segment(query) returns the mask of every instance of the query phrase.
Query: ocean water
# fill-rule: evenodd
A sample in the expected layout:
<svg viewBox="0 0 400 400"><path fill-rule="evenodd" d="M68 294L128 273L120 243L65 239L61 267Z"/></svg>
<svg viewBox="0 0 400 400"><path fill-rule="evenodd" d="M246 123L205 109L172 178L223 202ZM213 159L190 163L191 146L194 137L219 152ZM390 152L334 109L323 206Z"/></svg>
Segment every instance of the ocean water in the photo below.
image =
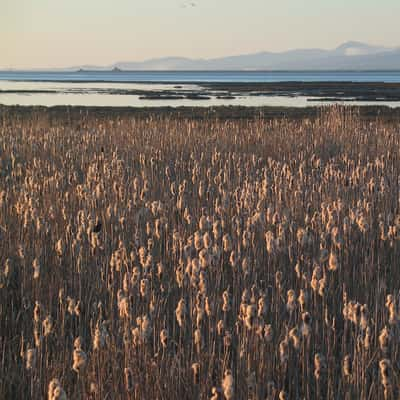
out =
<svg viewBox="0 0 400 400"><path fill-rule="evenodd" d="M266 82L299 81L307 82L316 81L325 81L384 82L400 82L400 71L120 71L116 72L110 71L93 71L59 72L15 71L0 71L0 80L23 81L46 81L53 82L57 81L106 82L146 82L150 83L161 82L171 82L175 83L194 82Z"/></svg>
<svg viewBox="0 0 400 400"><path fill-rule="evenodd" d="M52 106L63 105L133 107L186 106L275 106L302 107L336 103L358 105L384 105L392 107L400 106L400 102L392 101L339 101L321 102L315 97L312 102L305 96L264 95L252 96L245 93L233 93L235 98L229 99L217 97L226 93L210 90L202 87L202 83L211 82L267 82L300 81L306 82L321 81L385 82L400 83L400 71L290 71L145 71L127 71L115 72L109 71L49 72L25 71L0 71L0 104L11 105L33 105ZM204 94L209 99L150 99L128 92L131 91L175 91L184 97L193 92Z"/></svg>

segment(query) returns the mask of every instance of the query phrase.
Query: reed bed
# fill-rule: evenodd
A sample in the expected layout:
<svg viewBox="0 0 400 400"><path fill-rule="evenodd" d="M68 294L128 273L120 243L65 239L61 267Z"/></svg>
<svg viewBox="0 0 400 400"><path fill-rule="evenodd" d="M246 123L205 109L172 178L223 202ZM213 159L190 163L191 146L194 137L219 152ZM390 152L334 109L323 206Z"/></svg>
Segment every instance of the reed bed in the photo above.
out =
<svg viewBox="0 0 400 400"><path fill-rule="evenodd" d="M331 107L322 109L316 119L231 121L178 119L154 116L149 118L110 117L99 120L84 115L73 121L48 120L44 112L21 118L1 116L0 135L0 398L8 399L271 399L394 399L399 397L400 181L400 124L362 120L354 109Z"/></svg>

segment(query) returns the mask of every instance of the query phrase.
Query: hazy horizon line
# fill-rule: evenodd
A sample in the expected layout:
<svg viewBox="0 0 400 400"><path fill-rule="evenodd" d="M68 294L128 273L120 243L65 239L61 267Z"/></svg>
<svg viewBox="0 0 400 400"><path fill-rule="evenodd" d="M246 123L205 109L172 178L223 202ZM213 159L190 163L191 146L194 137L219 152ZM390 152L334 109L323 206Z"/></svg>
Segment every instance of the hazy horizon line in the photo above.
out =
<svg viewBox="0 0 400 400"><path fill-rule="evenodd" d="M89 63L91 62L76 63L73 65L43 66L24 67L22 66L0 66L0 71L21 71L44 70L69 69L82 68L89 67L112 68L119 63L140 63L158 60L169 59L179 59L199 61L209 61L227 58L261 54L265 53L276 54L281 54L294 51L310 50L333 51L347 44L357 44L366 45L370 47L381 47L387 49L388 51L400 49L400 45L390 46L386 44L371 43L366 41L356 40L349 40L344 42L340 42L336 47L320 47L316 46L310 47L291 47L277 51L274 51L266 49L252 52L245 52L234 54L230 53L225 55L213 56L209 57L205 56L200 56L192 57L184 55L168 55L152 56L147 58L135 59L127 59L127 58L105 63Z"/></svg>

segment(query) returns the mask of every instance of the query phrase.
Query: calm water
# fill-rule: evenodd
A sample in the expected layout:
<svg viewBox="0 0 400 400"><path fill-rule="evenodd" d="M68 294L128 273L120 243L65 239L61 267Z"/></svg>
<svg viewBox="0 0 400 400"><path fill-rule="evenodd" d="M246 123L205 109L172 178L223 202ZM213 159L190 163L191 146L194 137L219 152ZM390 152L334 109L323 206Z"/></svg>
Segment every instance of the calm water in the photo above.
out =
<svg viewBox="0 0 400 400"><path fill-rule="evenodd" d="M292 81L343 81L366 82L400 82L400 71L141 71L117 72L107 71L85 72L33 72L29 71L13 72L5 72L0 71L0 80L39 81L93 81L116 82L231 82L269 82Z"/></svg>
<svg viewBox="0 0 400 400"><path fill-rule="evenodd" d="M207 91L201 87L201 83L208 82L235 82L330 81L379 82L400 82L400 71L382 71L360 72L354 71L294 72L276 71L272 72L260 71L143 71L119 72L102 71L94 72L0 72L0 104L41 105L47 106L64 105L156 107L161 106L217 106L221 105L260 106L282 106L301 107L314 105L329 104L325 102L309 102L307 97L303 96L294 97L282 96L259 96L235 95L235 99L218 99L217 96L222 93ZM138 94L120 94L112 93L113 90L177 90L184 95L193 91L202 92L211 98L206 100L174 99L154 100L140 99ZM341 104L400 106L400 102L350 102L342 101Z"/></svg>

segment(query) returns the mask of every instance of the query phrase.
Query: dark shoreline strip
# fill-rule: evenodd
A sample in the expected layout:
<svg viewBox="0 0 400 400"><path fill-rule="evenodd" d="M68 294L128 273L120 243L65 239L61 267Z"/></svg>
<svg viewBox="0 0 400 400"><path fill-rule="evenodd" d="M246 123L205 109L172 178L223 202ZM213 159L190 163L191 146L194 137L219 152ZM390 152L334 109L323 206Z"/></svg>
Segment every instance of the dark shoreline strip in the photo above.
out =
<svg viewBox="0 0 400 400"><path fill-rule="evenodd" d="M177 107L97 107L71 106L55 106L51 107L39 106L10 106L0 105L0 124L2 119L17 118L45 117L51 120L62 121L69 124L74 124L85 116L99 119L122 118L161 118L194 119L200 120L207 119L234 120L252 120L260 118L269 119L280 119L285 118L290 119L317 118L321 111L321 107L312 106L306 107L255 107L233 106L203 107L191 107L187 106ZM373 120L377 118L398 124L400 123L400 107L392 108L385 106L346 106L365 120Z"/></svg>

